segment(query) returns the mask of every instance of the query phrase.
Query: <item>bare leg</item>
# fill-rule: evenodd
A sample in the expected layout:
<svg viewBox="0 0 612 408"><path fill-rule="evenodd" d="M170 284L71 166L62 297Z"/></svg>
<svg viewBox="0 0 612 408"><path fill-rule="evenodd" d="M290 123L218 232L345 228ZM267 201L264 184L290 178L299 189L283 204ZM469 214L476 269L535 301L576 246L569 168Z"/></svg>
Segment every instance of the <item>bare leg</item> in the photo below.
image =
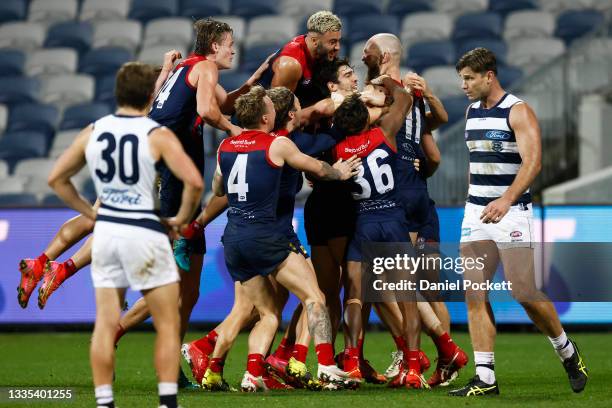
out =
<svg viewBox="0 0 612 408"><path fill-rule="evenodd" d="M94 226L94 222L88 218L81 215L79 215L70 219L63 224L58 231L47 247L44 252L51 261L55 260L67 250L93 231ZM99 206L99 200L93 205L96 210Z"/></svg>
<svg viewBox="0 0 612 408"><path fill-rule="evenodd" d="M340 324L341 316L341 303L340 299L341 277L341 265L336 261L330 248L326 246L312 246L312 262L315 271L318 284L321 290L325 294L326 303L332 326L332 333L334 340Z"/></svg>
<svg viewBox="0 0 612 408"><path fill-rule="evenodd" d="M380 318L391 333L393 337L398 337L403 336L403 328L402 315L398 303L394 302L384 303L383 302L374 304L375 310Z"/></svg>
<svg viewBox="0 0 612 408"><path fill-rule="evenodd" d="M361 262L348 261L348 277L347 286L345 289L347 293L344 311L344 318L347 328L347 342L346 347L355 348L357 347L359 338L363 330L361 292Z"/></svg>
<svg viewBox="0 0 612 408"><path fill-rule="evenodd" d="M241 284L245 294L248 294L248 297L255 307L259 314L260 318L251 331L248 342L248 346L249 354L259 354L264 355L269 350L279 323L278 316L277 306L274 301L274 290L270 282L267 277L257 276Z"/></svg>

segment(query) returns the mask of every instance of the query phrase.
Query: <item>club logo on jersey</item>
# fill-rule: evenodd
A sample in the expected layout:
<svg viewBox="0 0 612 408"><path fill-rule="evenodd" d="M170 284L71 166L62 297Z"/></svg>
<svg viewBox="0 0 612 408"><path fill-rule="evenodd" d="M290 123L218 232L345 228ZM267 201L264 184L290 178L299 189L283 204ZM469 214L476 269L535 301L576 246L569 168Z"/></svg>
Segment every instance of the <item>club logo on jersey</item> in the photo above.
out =
<svg viewBox="0 0 612 408"><path fill-rule="evenodd" d="M510 134L504 131L494 130L490 131L488 131L485 135L486 138L492 140L506 140L510 139Z"/></svg>
<svg viewBox="0 0 612 408"><path fill-rule="evenodd" d="M496 152L501 152L503 149L503 143L499 141L494 141L492 144L492 150Z"/></svg>
<svg viewBox="0 0 612 408"><path fill-rule="evenodd" d="M518 231L512 231L510 234L511 240L512 242L521 241L522 241L522 232Z"/></svg>

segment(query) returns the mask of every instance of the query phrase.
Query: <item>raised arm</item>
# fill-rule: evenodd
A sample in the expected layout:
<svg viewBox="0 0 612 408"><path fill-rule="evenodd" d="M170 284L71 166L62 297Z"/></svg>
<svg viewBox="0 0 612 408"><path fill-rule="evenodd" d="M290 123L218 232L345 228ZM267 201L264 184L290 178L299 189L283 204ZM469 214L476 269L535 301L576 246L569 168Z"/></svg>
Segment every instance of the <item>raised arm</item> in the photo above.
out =
<svg viewBox="0 0 612 408"><path fill-rule="evenodd" d="M427 125L430 130L434 130L448 122L448 114L439 98L431 90L424 78L421 77L415 73L408 73L404 79L404 83L412 89L415 90L420 91L430 108L430 112L425 115Z"/></svg>
<svg viewBox="0 0 612 408"><path fill-rule="evenodd" d="M221 110L224 114L231 114L235 111L234 104L238 97L246 93L258 82L265 71L269 66L269 61L272 56L271 54L241 87L228 93L224 88L217 84L216 88L217 100L220 106Z"/></svg>
<svg viewBox="0 0 612 408"><path fill-rule="evenodd" d="M70 147L59 157L48 178L48 184L67 205L90 219L95 220L96 216L96 211L88 201L80 195L71 180L71 177L79 172L86 165L85 150L93 129L93 125L89 125L80 132Z"/></svg>
<svg viewBox="0 0 612 408"><path fill-rule="evenodd" d="M153 94L157 96L161 88L173 70L175 61L183 57L180 52L176 50L170 50L164 54L163 64L162 64L160 72L156 82Z"/></svg>
<svg viewBox="0 0 612 408"><path fill-rule="evenodd" d="M199 208L201 196L204 188L204 184L201 176L193 162L185 152L180 142L173 132L164 127L156 129L152 132L149 138L149 143L152 154L154 158L158 157L163 160L170 170L179 180L183 182L184 187L182 195L181 204L176 216L169 220L169 224L175 226L180 226L189 223L195 211Z"/></svg>
<svg viewBox="0 0 612 408"><path fill-rule="evenodd" d="M302 75L302 69L300 63L295 58L287 56L280 56L273 64L273 70L274 74L272 79L271 86L272 87L284 86L294 92Z"/></svg>
<svg viewBox="0 0 612 408"><path fill-rule="evenodd" d="M412 104L412 98L408 92L394 80L387 76L382 78L382 83L392 94L393 98L393 102L389 108L388 112L380 121L380 127L387 140L392 146L396 147L396 135L404 123L407 114Z"/></svg>

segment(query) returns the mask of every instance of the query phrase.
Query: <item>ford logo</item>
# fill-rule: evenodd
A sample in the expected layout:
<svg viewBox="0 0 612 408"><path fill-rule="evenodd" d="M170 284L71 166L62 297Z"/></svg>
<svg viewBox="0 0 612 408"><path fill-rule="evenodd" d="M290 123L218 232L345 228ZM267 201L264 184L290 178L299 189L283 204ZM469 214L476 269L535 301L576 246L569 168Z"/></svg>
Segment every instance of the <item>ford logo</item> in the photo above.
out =
<svg viewBox="0 0 612 408"><path fill-rule="evenodd" d="M498 131L494 130L496 131L488 131L485 136L487 139L496 140L506 140L510 139L510 134L506 132L502 131Z"/></svg>

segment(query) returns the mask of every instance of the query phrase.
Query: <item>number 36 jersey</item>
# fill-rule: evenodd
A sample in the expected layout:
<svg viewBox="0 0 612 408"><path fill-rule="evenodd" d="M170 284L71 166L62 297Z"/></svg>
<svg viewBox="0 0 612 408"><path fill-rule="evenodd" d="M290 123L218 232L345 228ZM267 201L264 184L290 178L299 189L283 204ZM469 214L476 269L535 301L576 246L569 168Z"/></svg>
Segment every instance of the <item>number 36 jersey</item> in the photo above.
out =
<svg viewBox="0 0 612 408"><path fill-rule="evenodd" d="M389 145L381 129L376 127L359 134L347 137L336 145L334 152L336 159L348 159L355 154L363 160L358 175L351 179L353 197L357 202L357 222L384 221L391 219L403 217L403 211L398 198L396 179L394 173L396 167L397 151Z"/></svg>
<svg viewBox="0 0 612 408"><path fill-rule="evenodd" d="M166 232L159 221L156 182L156 163L150 153L149 146L149 134L155 129L161 127L158 123L144 116L108 115L96 121L86 148L86 158L101 206L98 212L97 221L111 222L143 227L161 232Z"/></svg>
<svg viewBox="0 0 612 408"><path fill-rule="evenodd" d="M269 148L275 137L265 132L254 130L247 130L239 135L224 139L218 150L218 161L223 177L224 188L228 198L229 206L227 214L228 220L223 238L224 242L240 241L247 237L268 236L276 225L276 213L282 168L274 164L269 157Z"/></svg>

